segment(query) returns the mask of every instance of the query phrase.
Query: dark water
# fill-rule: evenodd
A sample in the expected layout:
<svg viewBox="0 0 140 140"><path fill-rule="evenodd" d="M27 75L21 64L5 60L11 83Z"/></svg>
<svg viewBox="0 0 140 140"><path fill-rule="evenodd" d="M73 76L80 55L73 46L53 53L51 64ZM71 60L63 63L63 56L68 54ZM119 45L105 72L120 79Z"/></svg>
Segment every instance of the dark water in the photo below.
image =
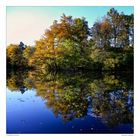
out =
<svg viewBox="0 0 140 140"><path fill-rule="evenodd" d="M133 90L133 74L129 72L113 73L104 73L78 72L72 74L64 72L60 73L48 73L44 71L21 71L11 71L7 73L7 133L49 133L94 133L92 134L101 133L133 133L133 126L134 128L133 119L133 99L134 95Z"/></svg>

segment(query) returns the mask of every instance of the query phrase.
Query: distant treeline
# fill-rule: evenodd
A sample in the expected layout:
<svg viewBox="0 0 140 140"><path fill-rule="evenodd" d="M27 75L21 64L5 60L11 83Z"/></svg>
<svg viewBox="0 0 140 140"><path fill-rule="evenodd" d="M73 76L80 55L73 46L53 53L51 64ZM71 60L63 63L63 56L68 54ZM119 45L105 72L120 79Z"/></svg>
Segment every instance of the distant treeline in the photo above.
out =
<svg viewBox="0 0 140 140"><path fill-rule="evenodd" d="M96 21L90 29L88 26L88 21L84 18L74 18L71 16L67 16L63 14L59 21L55 20L48 30L46 30L43 36L39 41L35 41L35 46L28 46L24 45L21 41L20 44L10 44L7 48L7 67L10 68L33 68L38 69L42 68L48 70L129 70L133 71L133 58L134 36L134 14L128 15L123 14L125 13L120 13L116 10L112 8L107 13L102 19Z"/></svg>

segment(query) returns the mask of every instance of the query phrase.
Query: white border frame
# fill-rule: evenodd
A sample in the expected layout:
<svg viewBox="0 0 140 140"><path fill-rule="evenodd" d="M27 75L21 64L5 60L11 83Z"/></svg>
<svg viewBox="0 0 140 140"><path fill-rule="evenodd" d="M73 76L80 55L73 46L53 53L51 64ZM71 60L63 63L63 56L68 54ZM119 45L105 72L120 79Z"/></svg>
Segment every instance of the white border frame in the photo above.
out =
<svg viewBox="0 0 140 140"><path fill-rule="evenodd" d="M140 128L139 117L140 119L139 108L140 91L139 86L139 79L140 65L139 67L140 53L139 39L140 33L140 9L139 4L140 6L139 0L50 0L0 0L0 32L1 30L0 37L1 38L0 45L0 65L1 69L0 78L0 139L4 140L6 139L15 140L19 139L23 140L28 139L39 139L44 140L49 139L62 139L60 140L67 139L69 140L74 139L82 140L97 139L106 140L111 139L115 140L122 139L138 139ZM134 58L135 62L134 67L134 96L135 106L134 104L135 112L134 118L135 122L134 126L135 126L133 135L112 134L34 134L29 134L11 135L7 135L6 132L6 6L134 6L134 33L135 33Z"/></svg>

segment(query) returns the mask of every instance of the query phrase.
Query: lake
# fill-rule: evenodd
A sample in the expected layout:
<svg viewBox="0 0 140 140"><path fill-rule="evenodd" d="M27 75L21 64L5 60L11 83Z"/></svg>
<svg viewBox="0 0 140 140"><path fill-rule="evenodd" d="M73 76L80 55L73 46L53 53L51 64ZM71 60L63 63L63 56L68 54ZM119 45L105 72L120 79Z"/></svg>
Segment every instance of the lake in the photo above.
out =
<svg viewBox="0 0 140 140"><path fill-rule="evenodd" d="M99 134L103 133L108 134L116 133L114 134L133 134L134 123L133 119L134 115L133 102L134 98L133 85L133 73L129 72L90 72L86 71L82 72L47 72L43 70L25 71L19 70L14 71L8 71L7 74L7 134L35 134L68 133L80 133Z"/></svg>

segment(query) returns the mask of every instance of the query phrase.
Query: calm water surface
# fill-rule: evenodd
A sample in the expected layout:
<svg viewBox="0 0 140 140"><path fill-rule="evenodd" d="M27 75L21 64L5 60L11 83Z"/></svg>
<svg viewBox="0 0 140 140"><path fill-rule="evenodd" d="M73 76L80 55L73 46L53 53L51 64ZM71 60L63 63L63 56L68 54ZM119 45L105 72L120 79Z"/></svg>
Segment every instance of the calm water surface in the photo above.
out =
<svg viewBox="0 0 140 140"><path fill-rule="evenodd" d="M7 73L7 133L11 134L32 133L94 133L92 134L101 133L133 133L133 94L133 74L127 72L119 73L101 73L99 74L95 73L83 72L78 72L73 74L67 73L47 73L43 71L11 71Z"/></svg>

